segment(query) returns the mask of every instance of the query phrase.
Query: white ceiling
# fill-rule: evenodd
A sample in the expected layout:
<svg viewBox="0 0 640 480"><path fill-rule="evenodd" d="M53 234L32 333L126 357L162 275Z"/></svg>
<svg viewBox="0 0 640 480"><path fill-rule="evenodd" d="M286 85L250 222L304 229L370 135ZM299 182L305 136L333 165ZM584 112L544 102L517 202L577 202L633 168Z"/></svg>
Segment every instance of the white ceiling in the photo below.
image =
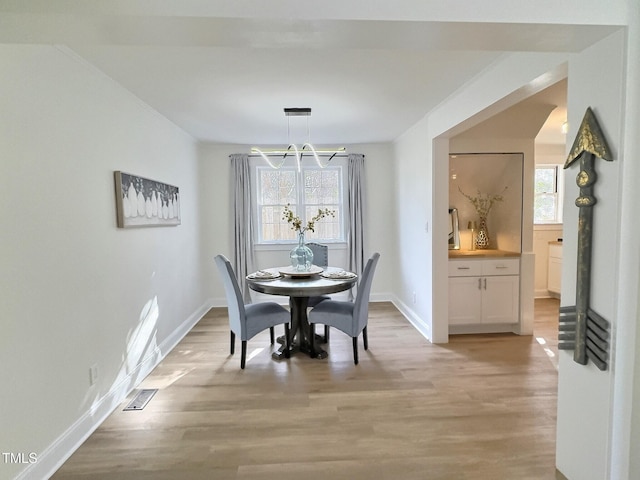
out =
<svg viewBox="0 0 640 480"><path fill-rule="evenodd" d="M565 78L512 106L494 115L489 119L470 128L459 135L459 137L470 138L486 138L495 137L497 131L502 136L508 138L535 138L537 144L553 145L566 143L566 135L562 130L562 124L567 121L566 99L567 95L567 79Z"/></svg>
<svg viewBox="0 0 640 480"><path fill-rule="evenodd" d="M327 17L320 7L290 10L297 4L286 0L267 2L207 2L192 0L146 2L142 0L113 0L109 2L62 0L3 1L0 5L0 43L39 43L64 45L198 139L205 141L248 144L281 144L287 141L287 122L283 107L312 107L313 113L308 122L311 140L316 144L348 144L392 141L432 109L506 52L519 51L578 51L611 33L614 27L588 25L484 23L412 20L400 11L395 18L356 19ZM292 141L306 140L307 118L290 118ZM565 140L552 133L546 144ZM563 104L556 112L564 122ZM381 5L371 2L372 11Z"/></svg>

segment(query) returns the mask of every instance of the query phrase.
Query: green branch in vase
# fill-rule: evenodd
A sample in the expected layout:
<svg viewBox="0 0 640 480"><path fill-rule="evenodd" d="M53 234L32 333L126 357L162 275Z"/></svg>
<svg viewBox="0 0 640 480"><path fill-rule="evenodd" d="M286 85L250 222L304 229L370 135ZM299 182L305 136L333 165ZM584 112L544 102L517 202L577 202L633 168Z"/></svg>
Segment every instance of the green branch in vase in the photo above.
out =
<svg viewBox="0 0 640 480"><path fill-rule="evenodd" d="M300 217L296 216L290 208L290 204L287 204L284 208L283 215L283 219L287 221L287 223L291 224L291 229L303 234L307 230L314 232L315 223L323 218L328 216L335 217L335 211L331 210L327 208L323 209L318 209L318 213L304 226Z"/></svg>

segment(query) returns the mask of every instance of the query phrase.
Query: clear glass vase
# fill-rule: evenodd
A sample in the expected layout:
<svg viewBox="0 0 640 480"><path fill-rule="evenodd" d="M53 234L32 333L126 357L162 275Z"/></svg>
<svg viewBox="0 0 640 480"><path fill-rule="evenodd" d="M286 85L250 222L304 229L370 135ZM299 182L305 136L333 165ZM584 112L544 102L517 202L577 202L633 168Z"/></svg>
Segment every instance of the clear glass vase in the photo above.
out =
<svg viewBox="0 0 640 480"><path fill-rule="evenodd" d="M290 254L291 264L294 270L300 272L310 271L313 261L313 253L310 248L305 245L305 240L304 233L300 232L298 235L298 245L291 250Z"/></svg>

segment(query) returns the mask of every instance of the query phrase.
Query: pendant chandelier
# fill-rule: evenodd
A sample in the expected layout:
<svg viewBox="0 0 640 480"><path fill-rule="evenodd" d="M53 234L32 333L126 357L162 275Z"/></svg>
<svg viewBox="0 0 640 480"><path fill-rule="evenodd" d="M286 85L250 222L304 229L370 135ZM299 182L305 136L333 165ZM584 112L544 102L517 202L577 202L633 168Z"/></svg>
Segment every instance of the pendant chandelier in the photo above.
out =
<svg viewBox="0 0 640 480"><path fill-rule="evenodd" d="M294 155L298 172L301 172L301 162L305 155L312 155L320 168L325 168L331 160L336 156L344 156L346 148L342 147L334 149L316 149L310 142L309 118L311 115L311 108L305 107L303 108L284 108L284 112L287 119L287 136L289 143L288 148L274 149L263 149L256 147L251 147L251 154L258 155L264 159L268 165L277 170L284 165L287 156ZM307 142L300 146L290 142L290 136L291 132L290 123L290 117L303 116L307 118ZM281 157L281 159L275 162L269 157ZM330 157L324 162L321 161L320 157Z"/></svg>

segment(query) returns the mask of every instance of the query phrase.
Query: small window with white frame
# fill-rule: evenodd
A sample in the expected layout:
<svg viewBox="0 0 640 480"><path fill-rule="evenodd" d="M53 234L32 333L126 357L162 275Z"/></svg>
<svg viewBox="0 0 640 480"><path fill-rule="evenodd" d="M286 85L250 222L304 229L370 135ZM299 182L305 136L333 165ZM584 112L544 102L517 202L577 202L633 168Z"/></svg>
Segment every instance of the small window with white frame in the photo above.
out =
<svg viewBox="0 0 640 480"><path fill-rule="evenodd" d="M345 242L344 210L343 203L345 196L343 179L346 163L335 158L328 167L322 168L316 165L307 167L303 166L299 173L295 166L284 165L278 169L259 163L255 164L256 206L255 212L256 226L256 244L271 244L292 243L297 240L296 233L283 217L284 206L288 205L295 215L300 217L304 224L317 214L318 210L327 208L335 212L335 216L328 216L316 222L314 231L305 231L305 240L326 243Z"/></svg>
<svg viewBox="0 0 640 480"><path fill-rule="evenodd" d="M557 224L562 223L562 197L563 171L561 166L552 164L546 165L539 164L535 168L534 201L534 224Z"/></svg>

